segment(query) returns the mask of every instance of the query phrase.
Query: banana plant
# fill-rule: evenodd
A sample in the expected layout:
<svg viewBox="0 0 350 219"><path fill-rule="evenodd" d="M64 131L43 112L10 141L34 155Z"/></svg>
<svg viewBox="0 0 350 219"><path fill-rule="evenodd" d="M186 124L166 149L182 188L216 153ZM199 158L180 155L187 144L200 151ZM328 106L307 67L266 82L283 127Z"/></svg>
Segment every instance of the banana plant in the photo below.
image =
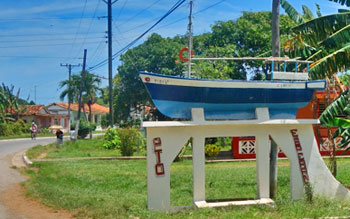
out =
<svg viewBox="0 0 350 219"><path fill-rule="evenodd" d="M319 6L315 5L317 9L316 13L318 17L315 17L312 13L306 6L302 6L303 10L303 14L298 13L296 9L291 6L286 0L281 0L281 4L286 13L298 24L293 28L289 38L285 43L284 49L288 56L295 58L300 58L315 62L310 67L309 75L313 79L322 79L329 77L338 72L350 69L350 41L350 11L342 11L338 13L325 16L320 16ZM334 1L342 4L347 4L348 1Z"/></svg>
<svg viewBox="0 0 350 219"><path fill-rule="evenodd" d="M341 135L341 140L339 143L339 147L345 151L349 150L348 146L350 143L350 119L346 118L350 116L350 91L348 88L336 98L323 112L320 117L320 122L324 125L330 127L338 127L338 129L334 132L332 137L335 138ZM340 118L339 115L345 116L345 118Z"/></svg>

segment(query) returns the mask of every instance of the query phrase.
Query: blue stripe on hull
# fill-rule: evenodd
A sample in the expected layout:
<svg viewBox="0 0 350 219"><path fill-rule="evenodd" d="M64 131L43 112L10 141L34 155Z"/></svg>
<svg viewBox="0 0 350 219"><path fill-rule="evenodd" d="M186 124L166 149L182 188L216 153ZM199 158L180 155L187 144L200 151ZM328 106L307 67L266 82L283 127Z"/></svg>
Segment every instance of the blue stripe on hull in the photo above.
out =
<svg viewBox="0 0 350 219"><path fill-rule="evenodd" d="M314 89L282 89L260 88L219 88L197 87L155 84L151 83L145 83L150 94L153 100L163 100L185 102L195 103L226 104L252 104L261 103L265 105L273 103L288 103L309 102L313 94Z"/></svg>
<svg viewBox="0 0 350 219"><path fill-rule="evenodd" d="M260 107L268 107L269 109L271 119L295 119L296 115L297 109L303 107L308 104L308 101L295 103L260 103L238 104L225 104L203 103L199 103L176 101L172 101L153 99L153 102L160 112L169 117L174 118L182 118L191 119L191 108L204 108L205 118L208 119L255 119L255 108Z"/></svg>

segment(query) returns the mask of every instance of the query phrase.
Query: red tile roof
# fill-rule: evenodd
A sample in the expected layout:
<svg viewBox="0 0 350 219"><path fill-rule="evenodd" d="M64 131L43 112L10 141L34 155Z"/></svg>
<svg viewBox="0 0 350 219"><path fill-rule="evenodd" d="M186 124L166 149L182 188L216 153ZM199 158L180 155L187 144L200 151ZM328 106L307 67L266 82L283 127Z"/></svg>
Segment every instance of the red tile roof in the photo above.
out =
<svg viewBox="0 0 350 219"><path fill-rule="evenodd" d="M20 110L19 115L34 115L38 114L40 110L44 109L46 107L43 105L21 105L23 106L19 106ZM9 111L13 114L17 113L17 110L13 109L12 109ZM23 109L23 113L22 111Z"/></svg>
<svg viewBox="0 0 350 219"><path fill-rule="evenodd" d="M103 106L95 103L91 105L91 109L92 113L97 113L104 114L109 113L109 108ZM64 108L68 109L68 103L62 102L56 102L52 103L55 104ZM71 109L75 111L78 111L78 104L76 103L72 103L71 105ZM89 112L89 108L87 104L85 104L84 107L86 112Z"/></svg>

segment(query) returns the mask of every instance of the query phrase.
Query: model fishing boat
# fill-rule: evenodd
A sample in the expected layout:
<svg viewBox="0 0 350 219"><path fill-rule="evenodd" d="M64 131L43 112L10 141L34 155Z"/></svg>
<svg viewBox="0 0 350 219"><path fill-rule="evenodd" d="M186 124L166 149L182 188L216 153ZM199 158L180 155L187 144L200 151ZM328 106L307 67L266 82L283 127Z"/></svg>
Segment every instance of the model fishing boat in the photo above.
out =
<svg viewBox="0 0 350 219"><path fill-rule="evenodd" d="M324 80L316 81L253 81L231 80L213 80L175 77L145 72L140 72L140 76L158 110L163 114L172 118L176 118L191 119L191 108L203 108L206 119L255 119L255 108L260 107L269 107L270 119L295 119L296 113L299 108L306 106L312 97L314 90L323 90L327 84ZM275 75L279 74L276 71Z"/></svg>

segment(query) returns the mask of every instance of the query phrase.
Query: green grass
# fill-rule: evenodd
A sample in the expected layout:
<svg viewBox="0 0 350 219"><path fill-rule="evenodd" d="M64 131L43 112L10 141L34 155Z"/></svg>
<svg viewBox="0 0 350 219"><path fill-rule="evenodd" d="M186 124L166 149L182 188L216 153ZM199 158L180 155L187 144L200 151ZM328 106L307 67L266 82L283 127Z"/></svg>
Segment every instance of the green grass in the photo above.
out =
<svg viewBox="0 0 350 219"><path fill-rule="evenodd" d="M122 161L118 160L106 161L89 161L44 162L34 164L34 170L28 168L27 172L31 177L25 184L28 195L37 198L47 205L59 209L66 209L72 211L79 218L213 218L309 218L339 216L350 216L350 202L344 202L329 200L323 197L316 197L312 204L302 200L298 201L290 201L289 186L289 161L279 161L278 176L278 195L276 199L274 208L266 206L234 207L229 207L213 209L197 209L193 208L177 213L171 213L152 212L147 209L146 160L134 160ZM206 199L256 197L256 173L255 162L232 162L228 163L206 163ZM192 160L185 160L171 165L171 205L192 205ZM348 170L350 166L350 160L341 158L338 162L339 175L338 180L345 184L349 184L350 174Z"/></svg>
<svg viewBox="0 0 350 219"><path fill-rule="evenodd" d="M55 143L43 146L39 145L29 149L26 153L29 159L33 159L38 157L41 153L47 153L47 156L44 158L63 158L86 157L110 157L121 156L120 150L107 150L102 147L103 141L103 136L99 136L92 139L87 138L75 141L65 140L63 145L57 147ZM137 156L142 156L146 153L139 152L135 152L134 155Z"/></svg>
<svg viewBox="0 0 350 219"><path fill-rule="evenodd" d="M30 133L27 133L19 135L5 136L0 136L0 140L14 139L25 138L31 138L31 134ZM37 136L37 138L40 137L55 137L55 134L51 133L40 134L40 132Z"/></svg>
<svg viewBox="0 0 350 219"><path fill-rule="evenodd" d="M5 136L0 136L0 140L14 139L25 138L31 138L31 134L30 133L27 133L19 135ZM56 137L55 134L56 133L47 133L41 134L43 133L39 133L38 132L37 137ZM101 131L93 131L93 134L99 134L104 133L107 131L103 130ZM64 133L64 136L69 136L69 133Z"/></svg>

